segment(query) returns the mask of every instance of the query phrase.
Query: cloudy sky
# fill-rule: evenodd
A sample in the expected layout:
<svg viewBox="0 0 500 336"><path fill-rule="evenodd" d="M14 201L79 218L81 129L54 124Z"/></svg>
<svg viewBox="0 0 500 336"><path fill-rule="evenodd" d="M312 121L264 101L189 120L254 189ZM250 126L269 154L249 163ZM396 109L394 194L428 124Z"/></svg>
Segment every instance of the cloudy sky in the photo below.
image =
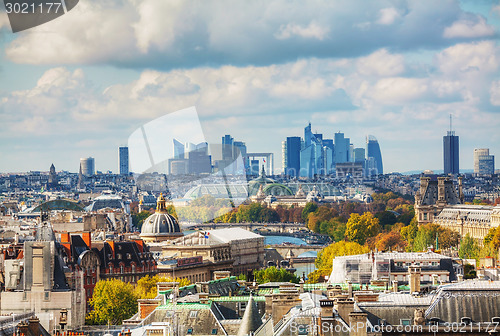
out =
<svg viewBox="0 0 500 336"><path fill-rule="evenodd" d="M0 4L0 172L47 170L52 162L58 170L78 171L80 157L95 156L96 169L118 171L118 146L126 144L133 131L150 120L187 107L196 106L206 140L216 144L225 133L246 142L249 152L276 152L276 168L281 170L281 141L288 136L303 135L303 129L310 120L313 129L330 139L337 131L343 131L356 147L363 147L366 134L372 134L379 140L386 172L431 169L442 169L442 137L449 128L449 114L453 114L453 128L460 137L460 168L472 169L472 149L487 147L500 160L500 1L435 1L352 1L271 1L81 0L78 5L64 16L38 27L13 35L4 7Z"/></svg>

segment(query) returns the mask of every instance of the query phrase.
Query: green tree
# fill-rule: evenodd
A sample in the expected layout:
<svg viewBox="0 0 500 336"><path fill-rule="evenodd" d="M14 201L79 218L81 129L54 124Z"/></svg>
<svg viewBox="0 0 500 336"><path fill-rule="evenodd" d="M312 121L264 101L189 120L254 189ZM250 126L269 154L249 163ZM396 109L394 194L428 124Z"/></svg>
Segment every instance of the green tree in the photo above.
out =
<svg viewBox="0 0 500 336"><path fill-rule="evenodd" d="M397 218L395 214L390 211L384 211L376 214L375 217L379 220L379 224L383 227L394 225L397 221Z"/></svg>
<svg viewBox="0 0 500 336"><path fill-rule="evenodd" d="M117 279L113 279L109 280L101 280L97 282L90 303L93 309L87 316L86 320L87 324L97 324L102 325L107 323L114 325L121 324L124 319L127 319L134 315L137 311L137 297L135 294L133 285L129 284Z"/></svg>
<svg viewBox="0 0 500 336"><path fill-rule="evenodd" d="M436 246L436 238L438 238L439 248L440 249L448 248L457 246L460 240L459 234L446 228L440 226L436 224L428 223L420 226L415 237L413 244L413 251L425 251L430 246Z"/></svg>
<svg viewBox="0 0 500 336"><path fill-rule="evenodd" d="M140 229L145 219L149 217L152 214L148 211L144 210L136 214L132 214L131 216L132 218L132 224L136 227Z"/></svg>
<svg viewBox="0 0 500 336"><path fill-rule="evenodd" d="M254 276L256 280L259 284L270 282L287 282L298 283L300 279L292 273L287 270L283 268L277 268L273 266L265 269L259 270L254 270Z"/></svg>
<svg viewBox="0 0 500 336"><path fill-rule="evenodd" d="M378 219L373 216L370 212L365 212L362 216L356 213L352 213L346 225L346 229L345 233L347 237L351 241L356 242L362 245L365 243L368 238L376 236L380 230L379 223Z"/></svg>
<svg viewBox="0 0 500 336"><path fill-rule="evenodd" d="M308 202L305 206L302 211L302 219L307 222L308 217L310 213L314 212L318 209L318 205L316 203L312 202Z"/></svg>
<svg viewBox="0 0 500 336"><path fill-rule="evenodd" d="M463 259L474 259L478 260L479 258L479 254L480 250L479 246L475 240L467 233L465 237L463 237L460 243L460 247L458 253L459 253L459 257Z"/></svg>

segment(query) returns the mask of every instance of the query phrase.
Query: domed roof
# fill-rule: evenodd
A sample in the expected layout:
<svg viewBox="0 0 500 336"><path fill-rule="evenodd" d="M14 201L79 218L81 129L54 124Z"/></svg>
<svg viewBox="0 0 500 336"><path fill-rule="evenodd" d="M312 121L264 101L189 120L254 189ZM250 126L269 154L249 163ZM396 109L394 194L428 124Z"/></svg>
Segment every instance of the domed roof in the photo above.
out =
<svg viewBox="0 0 500 336"><path fill-rule="evenodd" d="M253 196L257 194L260 187L260 186L264 186L268 184L273 184L276 182L272 179L267 177L263 166L262 165L262 169L260 175L256 178L252 180L248 183L249 187L248 188L248 192L249 196Z"/></svg>
<svg viewBox="0 0 500 336"><path fill-rule="evenodd" d="M141 229L141 234L139 235L143 238L154 238L155 240L159 240L156 238L169 237L177 237L182 235L177 219L173 216L169 214L166 208L166 203L165 199L161 193L157 201L157 205L156 212L145 219Z"/></svg>

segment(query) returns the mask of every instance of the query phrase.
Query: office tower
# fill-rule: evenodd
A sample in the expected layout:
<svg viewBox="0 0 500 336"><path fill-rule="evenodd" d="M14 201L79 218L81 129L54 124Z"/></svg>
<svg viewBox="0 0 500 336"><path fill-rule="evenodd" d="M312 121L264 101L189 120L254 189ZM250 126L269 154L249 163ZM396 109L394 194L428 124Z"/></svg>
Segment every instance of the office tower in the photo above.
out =
<svg viewBox="0 0 500 336"><path fill-rule="evenodd" d="M174 159L184 159L184 146L182 143L175 139L173 139L174 157Z"/></svg>
<svg viewBox="0 0 500 336"><path fill-rule="evenodd" d="M355 162L364 162L365 160L365 149L363 148L354 148L353 150L353 154L352 161Z"/></svg>
<svg viewBox="0 0 500 336"><path fill-rule="evenodd" d="M239 141L235 141L233 142L234 150L234 160L235 158L235 161L240 154L242 158L243 168L246 172L249 168L249 166L247 156L247 148L245 142ZM242 167L238 167L239 170Z"/></svg>
<svg viewBox="0 0 500 336"><path fill-rule="evenodd" d="M300 169L299 176L304 177L312 178L318 174L324 174L324 167L323 150L322 141L315 136L311 131L311 124L309 123L304 130L304 134L305 146L300 152ZM321 134L317 135L322 138Z"/></svg>
<svg viewBox="0 0 500 336"><path fill-rule="evenodd" d="M89 177L95 174L95 163L94 158L90 157L86 158L81 158L80 161L80 165L82 170L82 174L87 177Z"/></svg>
<svg viewBox="0 0 500 336"><path fill-rule="evenodd" d="M233 146L234 138L229 135L225 135L222 139L222 160L228 160L232 161L233 159Z"/></svg>
<svg viewBox="0 0 500 336"><path fill-rule="evenodd" d="M333 139L322 139L324 162L323 166L325 170L325 174L331 174L335 172L335 161L334 163L335 148Z"/></svg>
<svg viewBox="0 0 500 336"><path fill-rule="evenodd" d="M459 174L459 137L455 136L455 132L452 129L452 117L450 113L450 129L447 133L447 135L443 137L443 146L444 168L444 174Z"/></svg>
<svg viewBox="0 0 500 336"><path fill-rule="evenodd" d="M255 160L251 160L250 165L250 174L255 176L259 174L259 160L253 159Z"/></svg>
<svg viewBox="0 0 500 336"><path fill-rule="evenodd" d="M300 137L287 137L286 141L283 141L283 169L286 176L295 177L299 176L300 165L300 161L301 141Z"/></svg>
<svg viewBox="0 0 500 336"><path fill-rule="evenodd" d="M129 173L129 154L128 147L123 146L125 147L119 147L119 173L122 175L128 175Z"/></svg>
<svg viewBox="0 0 500 336"><path fill-rule="evenodd" d="M305 147L306 147L310 146L312 137L311 125L310 121L308 125L308 126L305 127L304 132L304 137Z"/></svg>
<svg viewBox="0 0 500 336"><path fill-rule="evenodd" d="M373 162L372 166L368 172L369 176L375 175L379 175L383 174L383 165L380 147L378 142L376 138L369 134L366 138L366 153L367 159L373 158Z"/></svg>
<svg viewBox="0 0 500 336"><path fill-rule="evenodd" d="M493 174L495 169L494 166L494 156L489 154L489 149L485 148L480 149L474 149L474 173L483 175L486 174Z"/></svg>
<svg viewBox="0 0 500 336"><path fill-rule="evenodd" d="M187 153L188 171L189 174L206 174L211 173L211 158L208 154L208 143L204 142L196 145L190 144L189 148L192 149Z"/></svg>
<svg viewBox="0 0 500 336"><path fill-rule="evenodd" d="M335 143L335 163L342 163L349 162L349 153L350 139L348 138L344 138L344 134L340 132L336 133L335 133L334 139Z"/></svg>

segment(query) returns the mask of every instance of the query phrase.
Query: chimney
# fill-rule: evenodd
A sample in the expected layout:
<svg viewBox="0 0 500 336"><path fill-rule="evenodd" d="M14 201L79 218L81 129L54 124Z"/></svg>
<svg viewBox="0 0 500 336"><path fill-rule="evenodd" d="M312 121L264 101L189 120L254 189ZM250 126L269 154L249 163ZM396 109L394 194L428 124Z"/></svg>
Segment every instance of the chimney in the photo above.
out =
<svg viewBox="0 0 500 336"><path fill-rule="evenodd" d="M349 315L349 322L348 322L351 328L350 332L349 333L350 336L367 336L367 313L361 312L351 312Z"/></svg>
<svg viewBox="0 0 500 336"><path fill-rule="evenodd" d="M462 282L464 277L463 274L458 274L457 276L457 280L458 282Z"/></svg>
<svg viewBox="0 0 500 336"><path fill-rule="evenodd" d="M464 200L463 185L463 177L461 176L458 177L459 195L459 199L461 204L464 204Z"/></svg>
<svg viewBox="0 0 500 336"><path fill-rule="evenodd" d="M433 286L437 286L439 284L438 279L439 281L439 275L437 274L432 274L432 284Z"/></svg>
<svg viewBox="0 0 500 336"><path fill-rule="evenodd" d="M409 279L410 293L412 294L416 292L420 292L421 269L419 266L418 266L413 265L409 267Z"/></svg>
<svg viewBox="0 0 500 336"><path fill-rule="evenodd" d="M91 233L89 232L83 232L82 234L82 238L88 247L90 250L91 248Z"/></svg>
<svg viewBox="0 0 500 336"><path fill-rule="evenodd" d="M70 243L70 234L67 232L62 232L61 235L61 243Z"/></svg>
<svg viewBox="0 0 500 336"><path fill-rule="evenodd" d="M393 280L392 282L392 286L393 292L398 292L398 282L397 280Z"/></svg>
<svg viewBox="0 0 500 336"><path fill-rule="evenodd" d="M347 281L348 289L348 297L351 298L353 297L353 288L352 283L351 281Z"/></svg>
<svg viewBox="0 0 500 336"><path fill-rule="evenodd" d="M353 312L354 310L354 301L351 299L337 299L335 307L340 317L347 323L349 323L349 314Z"/></svg>
<svg viewBox="0 0 500 336"><path fill-rule="evenodd" d="M17 331L16 335L28 335L28 323L24 322L26 321L22 321L17 324Z"/></svg>
<svg viewBox="0 0 500 336"><path fill-rule="evenodd" d="M155 310L155 308L159 306L161 302L161 299L138 299L138 306L139 318L142 319L146 318L149 314Z"/></svg>
<svg viewBox="0 0 500 336"><path fill-rule="evenodd" d="M438 177L438 202L445 202L445 180L448 178L444 177Z"/></svg>
<svg viewBox="0 0 500 336"><path fill-rule="evenodd" d="M29 333L33 336L41 336L42 334L40 330L40 320L35 316L28 320L28 327Z"/></svg>

